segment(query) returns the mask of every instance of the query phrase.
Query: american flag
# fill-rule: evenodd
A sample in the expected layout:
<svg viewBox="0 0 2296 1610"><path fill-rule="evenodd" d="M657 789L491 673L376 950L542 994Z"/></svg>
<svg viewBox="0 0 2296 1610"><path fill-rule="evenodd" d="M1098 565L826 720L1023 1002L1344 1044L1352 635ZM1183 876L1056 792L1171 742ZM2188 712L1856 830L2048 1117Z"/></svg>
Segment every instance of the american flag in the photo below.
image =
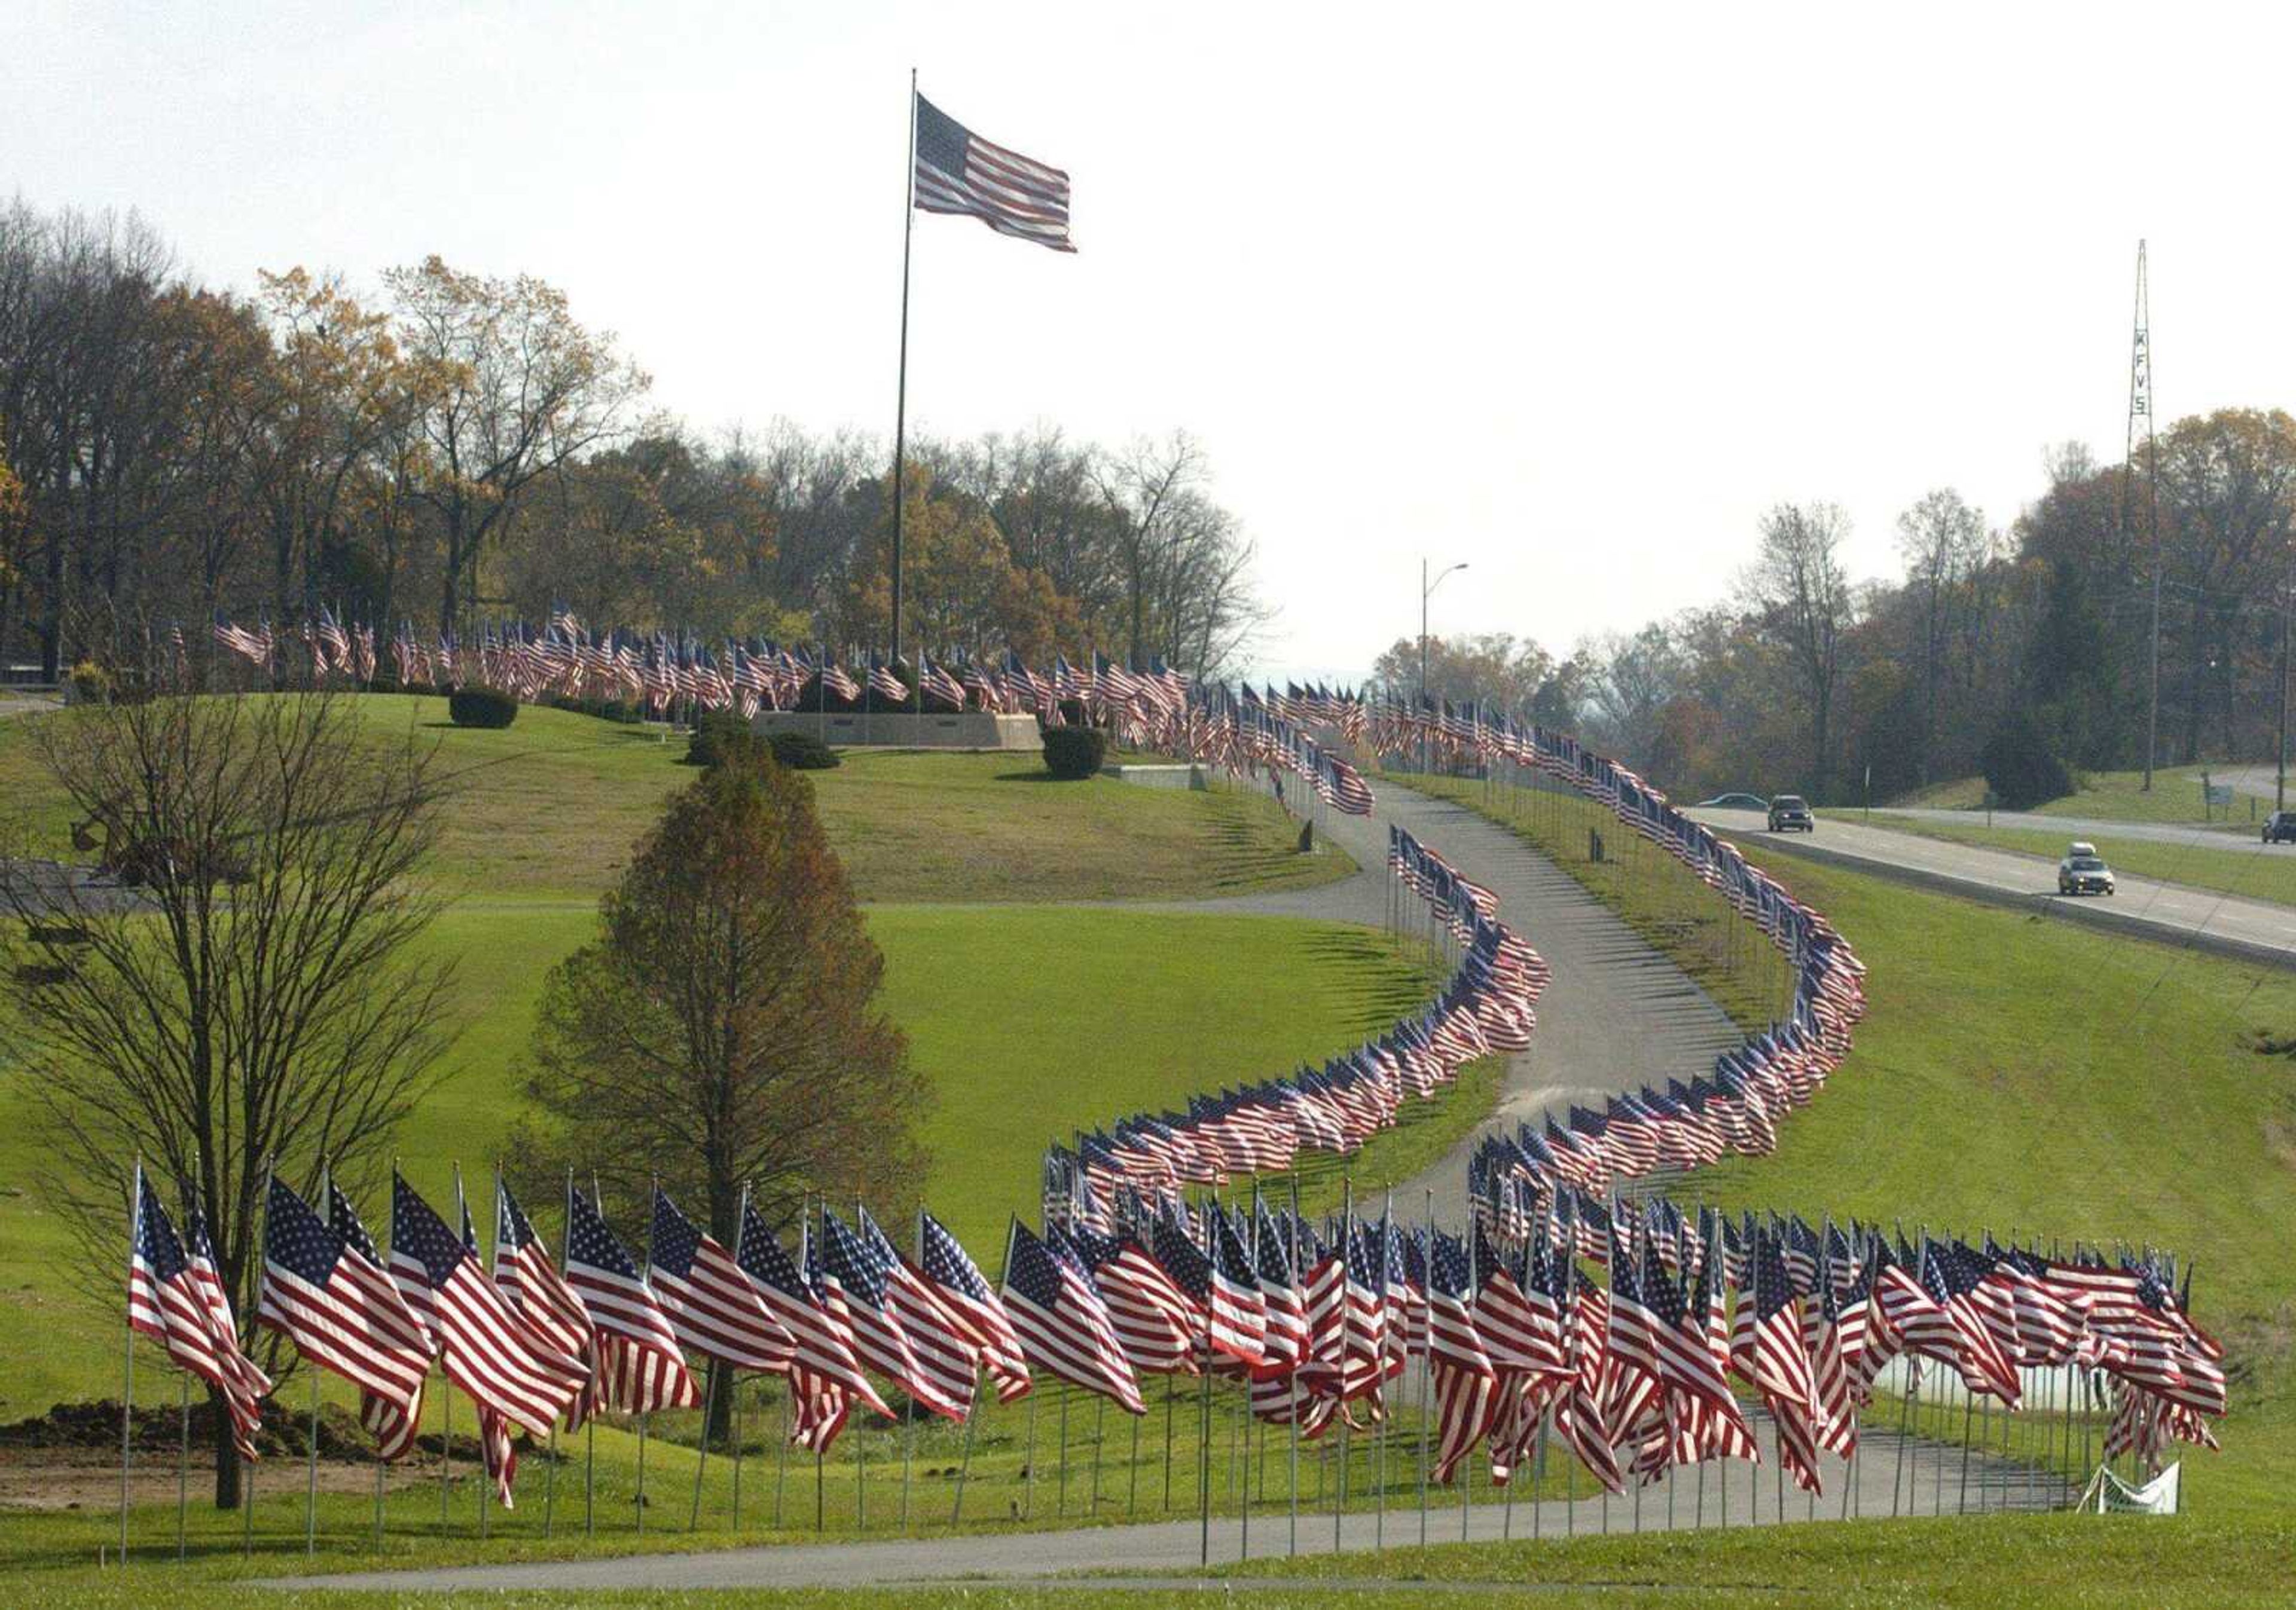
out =
<svg viewBox="0 0 2296 1610"><path fill-rule="evenodd" d="M498 1181L495 1279L506 1295L550 1341L555 1350L568 1356L594 1362L594 1328L581 1297L566 1284L540 1238L506 1185ZM590 1396L586 1391L577 1401L569 1426L578 1429Z"/></svg>
<svg viewBox="0 0 2296 1610"><path fill-rule="evenodd" d="M827 1447L843 1424L846 1401L858 1402L888 1419L894 1416L868 1383L853 1352L849 1331L817 1295L754 1206L745 1204L735 1260L775 1317L791 1335L795 1349L791 1368L792 1389L810 1417L806 1426L797 1428L808 1446Z"/></svg>
<svg viewBox="0 0 2296 1610"><path fill-rule="evenodd" d="M649 1284L683 1346L724 1361L736 1369L785 1374L795 1354L795 1343L723 1245L696 1227L659 1188L654 1197L650 1247Z"/></svg>
<svg viewBox="0 0 2296 1610"><path fill-rule="evenodd" d="M1780 1459L1799 1485L1814 1493L1821 1489L1816 1463L1816 1422L1820 1410L1800 1323L1799 1299L1793 1295L1780 1242L1772 1235L1760 1235L1754 1248L1754 1287L1739 1295L1742 1312L1751 1312L1746 1369L1751 1381L1760 1390L1778 1431Z"/></svg>
<svg viewBox="0 0 2296 1610"><path fill-rule="evenodd" d="M1111 1237L1083 1227L1070 1226L1069 1240L1086 1264L1095 1288L1107 1306L1117 1341L1136 1375L1195 1373L1195 1360L1202 1349L1203 1311L1128 1230Z"/></svg>
<svg viewBox="0 0 2296 1610"><path fill-rule="evenodd" d="M969 1414L983 1359L967 1328L944 1302L936 1287L902 1256L865 1209L857 1209L857 1230L874 1256L885 1266L890 1300L914 1358L937 1394Z"/></svg>
<svg viewBox="0 0 2296 1610"><path fill-rule="evenodd" d="M328 1226L343 1242L358 1264L357 1273L388 1291L409 1333L416 1338L427 1357L436 1353L428 1330L414 1312L406 1306L405 1296L389 1273L387 1263L358 1216L353 1204L330 1179L327 1184ZM419 1410L411 1418L400 1403L388 1395L362 1392L360 1422L377 1438L377 1456L387 1462L401 1459L413 1448L419 1427Z"/></svg>
<svg viewBox="0 0 2296 1610"><path fill-rule="evenodd" d="M1448 1483L1459 1463L1489 1430L1498 1405L1496 1372L1477 1331L1473 1306L1473 1282L1465 1246L1456 1237L1436 1232L1427 1250L1428 1357L1435 1394L1439 1443L1434 1467L1436 1480Z"/></svg>
<svg viewBox="0 0 2296 1610"><path fill-rule="evenodd" d="M1058 1377L1110 1397L1134 1415L1146 1413L1135 1377L1117 1340L1110 1316L1077 1256L1041 1239L1024 1226L1014 1223L1003 1291L1005 1308L1029 1361Z"/></svg>
<svg viewBox="0 0 2296 1610"><path fill-rule="evenodd" d="M252 1436L259 1419L259 1400L272 1384L242 1353L225 1307L222 1326L189 1256L139 1164L135 1172L135 1208L131 1227L131 1255L127 1293L130 1326L161 1344L174 1364L215 1386L226 1403L242 1451L253 1458Z"/></svg>
<svg viewBox="0 0 2296 1610"><path fill-rule="evenodd" d="M264 1246L265 1265L258 1312L258 1322L288 1337L311 1364L330 1370L387 1402L409 1423L417 1418L430 1353L426 1337L384 1272L354 1251L285 1184L274 1178L266 1199Z"/></svg>
<svg viewBox="0 0 2296 1610"><path fill-rule="evenodd" d="M925 211L975 217L996 231L1065 252L1076 250L1069 237L1070 184L1065 173L981 139L918 94L914 96L914 206Z"/></svg>
<svg viewBox="0 0 2296 1610"><path fill-rule="evenodd" d="M924 1367L906 1330L900 1309L891 1298L891 1275L896 1260L824 1209L820 1254L832 1307L850 1328L855 1355L868 1368L895 1382L922 1405L950 1419L963 1420L967 1404L939 1388L937 1377Z"/></svg>
<svg viewBox="0 0 2296 1610"><path fill-rule="evenodd" d="M956 1238L929 1213L920 1213L921 1276L931 1285L941 1304L980 1355L1002 1402L1012 1402L1029 1392L1031 1380L1018 1337L996 1294Z"/></svg>
<svg viewBox="0 0 2296 1610"><path fill-rule="evenodd" d="M565 1281L581 1298L595 1328L595 1369L587 1409L641 1413L658 1409L693 1406L699 1400L696 1386L682 1356L676 1331L639 1269L612 1234L594 1203L570 1188Z"/></svg>
<svg viewBox="0 0 2296 1610"><path fill-rule="evenodd" d="M485 1410L534 1430L546 1427L569 1408L590 1378L587 1362L557 1352L543 1331L510 1305L464 1237L458 1236L403 1180L394 1176L393 1225L394 1267L403 1250L421 1259L432 1296L444 1373Z"/></svg>
<svg viewBox="0 0 2296 1610"><path fill-rule="evenodd" d="M237 1326L202 1212L195 1205L189 1213L184 1232L189 1277L194 1290L206 1310L213 1334L230 1342L229 1351L218 1353L237 1377L237 1388L226 1391L226 1402L247 1457L255 1458L252 1441L260 1421L261 1402L274 1389L272 1381L239 1346Z"/></svg>

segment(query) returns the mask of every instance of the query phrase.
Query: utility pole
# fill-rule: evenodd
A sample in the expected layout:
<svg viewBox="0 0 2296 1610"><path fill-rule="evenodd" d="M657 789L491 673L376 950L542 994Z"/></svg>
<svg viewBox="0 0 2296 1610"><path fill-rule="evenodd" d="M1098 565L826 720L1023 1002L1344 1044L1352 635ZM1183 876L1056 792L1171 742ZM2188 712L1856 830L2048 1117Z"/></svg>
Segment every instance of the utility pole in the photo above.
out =
<svg viewBox="0 0 2296 1610"><path fill-rule="evenodd" d="M2292 614L2296 614L2296 574L2284 581L2278 688L2276 757L2276 813L2285 808Z"/></svg>
<svg viewBox="0 0 2296 1610"><path fill-rule="evenodd" d="M1429 561L1423 556L1423 597L1422 628L1419 639L1419 697L1422 707L1422 773L1431 772L1429 730L1423 718L1427 692L1429 600L1434 588L1450 573L1468 568L1466 561L1453 564L1429 580Z"/></svg>
<svg viewBox="0 0 2296 1610"><path fill-rule="evenodd" d="M2149 640L2148 709L2143 789L2150 792L2157 754L2160 678L2160 620L2162 584L2162 563L2157 509L2157 450L2154 438L2146 241L2140 240L2138 249L2125 450L2117 515L2125 541L2131 481L2141 432L2144 454L2152 568Z"/></svg>

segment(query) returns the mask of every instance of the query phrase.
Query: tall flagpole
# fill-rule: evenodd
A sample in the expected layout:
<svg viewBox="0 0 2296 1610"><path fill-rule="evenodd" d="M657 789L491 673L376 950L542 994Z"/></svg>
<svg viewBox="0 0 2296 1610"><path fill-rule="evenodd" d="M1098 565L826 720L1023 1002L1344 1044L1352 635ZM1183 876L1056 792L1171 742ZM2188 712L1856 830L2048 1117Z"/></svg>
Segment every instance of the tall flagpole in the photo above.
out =
<svg viewBox="0 0 2296 1610"><path fill-rule="evenodd" d="M897 667L900 656L903 598L903 542L906 441L906 373L908 327L911 241L913 237L916 108L916 72L913 67L909 103L909 128L904 180L905 203L904 243L897 409L890 595L892 662Z"/></svg>

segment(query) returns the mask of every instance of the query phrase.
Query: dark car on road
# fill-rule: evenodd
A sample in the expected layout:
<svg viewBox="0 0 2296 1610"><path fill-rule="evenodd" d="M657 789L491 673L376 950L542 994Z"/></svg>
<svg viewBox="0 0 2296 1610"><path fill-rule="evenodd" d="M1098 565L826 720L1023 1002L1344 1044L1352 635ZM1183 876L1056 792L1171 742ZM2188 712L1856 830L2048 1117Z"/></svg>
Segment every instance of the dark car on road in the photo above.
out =
<svg viewBox="0 0 2296 1610"><path fill-rule="evenodd" d="M2275 811L2267 820L2261 830L2261 841L2266 844L2296 842L2296 812Z"/></svg>
<svg viewBox="0 0 2296 1610"><path fill-rule="evenodd" d="M1799 796L1786 794L1775 797L1770 803L1767 813L1767 830L1773 832L1797 830L1814 833L1815 824L1814 815L1806 801Z"/></svg>

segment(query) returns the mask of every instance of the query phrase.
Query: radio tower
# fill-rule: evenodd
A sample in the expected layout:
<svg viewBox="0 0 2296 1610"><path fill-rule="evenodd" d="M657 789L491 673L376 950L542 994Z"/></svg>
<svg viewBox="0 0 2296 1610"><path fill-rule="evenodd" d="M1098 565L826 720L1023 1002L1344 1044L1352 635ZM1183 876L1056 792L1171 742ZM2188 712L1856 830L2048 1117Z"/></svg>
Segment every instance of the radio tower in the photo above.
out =
<svg viewBox="0 0 2296 1610"><path fill-rule="evenodd" d="M2141 239L2137 254L2129 388L2119 516L2125 539L2133 471L2141 437L2145 463L2148 531L2152 557L2148 713L2143 789L2151 791L2157 746L2160 678L2160 618L2162 574L2157 504L2157 454L2154 439L2146 245Z"/></svg>

